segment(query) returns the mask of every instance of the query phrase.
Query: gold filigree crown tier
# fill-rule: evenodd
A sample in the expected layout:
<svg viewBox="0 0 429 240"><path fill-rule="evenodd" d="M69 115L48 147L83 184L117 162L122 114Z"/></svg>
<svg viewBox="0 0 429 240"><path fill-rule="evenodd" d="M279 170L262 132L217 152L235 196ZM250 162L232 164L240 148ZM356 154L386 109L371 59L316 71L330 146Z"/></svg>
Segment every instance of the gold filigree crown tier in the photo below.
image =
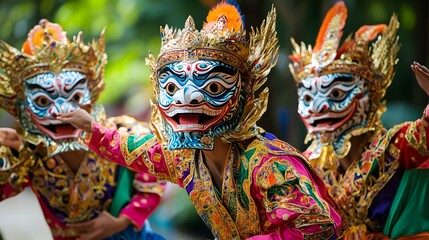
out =
<svg viewBox="0 0 429 240"><path fill-rule="evenodd" d="M105 66L107 62L107 56L105 52L104 35L103 30L98 40L93 40L92 43L84 44L81 32L70 41L66 38L66 34L59 25L43 19L29 32L27 41L23 45L22 52L0 40L0 107L5 109L14 116L17 116L16 102L18 98L23 98L24 82L30 78L42 73L50 72L56 74L66 71L75 71L83 73L87 78L91 96L91 101L95 102L104 87L103 75Z"/></svg>
<svg viewBox="0 0 429 240"><path fill-rule="evenodd" d="M245 31L242 28L239 32L221 31L208 31L203 29L200 31L196 30L193 18L189 16L185 23L185 27L182 29L174 29L167 26L163 29L161 26L162 44L160 54L157 61L158 69L170 63L178 61L185 61L200 60L202 59L219 61L235 67L243 72L246 72L246 61L248 57L248 44Z"/></svg>
<svg viewBox="0 0 429 240"><path fill-rule="evenodd" d="M215 17L214 22L209 22L210 14L207 18L208 21L200 31L196 29L193 18L189 16L186 21L183 29L170 28L167 24L164 28L160 27L162 42L161 49L157 59L150 55L146 61L151 70L151 77L156 97L158 94L158 84L156 76L157 71L167 64L179 61L206 60L216 60L237 68L244 77L246 92L250 94L249 97L253 97L254 93L264 84L271 69L277 61L278 43L277 33L275 29L276 12L273 6L266 19L262 23L259 29L251 28L249 39L246 36L246 32L241 22L235 26L231 26L228 24L238 22L230 16L226 17L220 13Z"/></svg>
<svg viewBox="0 0 429 240"><path fill-rule="evenodd" d="M394 74L394 67L397 62L397 53L399 49L398 38L395 33L399 27L399 23L396 15L393 15L388 26L384 24L374 25L364 25L355 33L354 37L348 37L340 47L341 38L347 15L347 10L344 3L340 1L329 11L323 23L316 41L314 48L310 46L307 47L304 43L298 44L292 38L292 43L294 51L290 58L292 62L289 66L294 79L298 84L303 79L314 76L319 76L331 73L349 73L373 82L378 81L384 81L384 86L389 86ZM377 38L375 42L370 46L369 42Z"/></svg>
<svg viewBox="0 0 429 240"><path fill-rule="evenodd" d="M368 68L367 65L363 65L360 63L352 62L338 61L340 62L335 62L325 67L320 69L312 68L305 68L300 72L296 76L296 82L299 83L303 79L310 77L314 77L321 76L334 73L344 73L351 74L355 76L358 76L364 79L369 79L373 81L381 81L383 77L380 73L372 71L372 69Z"/></svg>

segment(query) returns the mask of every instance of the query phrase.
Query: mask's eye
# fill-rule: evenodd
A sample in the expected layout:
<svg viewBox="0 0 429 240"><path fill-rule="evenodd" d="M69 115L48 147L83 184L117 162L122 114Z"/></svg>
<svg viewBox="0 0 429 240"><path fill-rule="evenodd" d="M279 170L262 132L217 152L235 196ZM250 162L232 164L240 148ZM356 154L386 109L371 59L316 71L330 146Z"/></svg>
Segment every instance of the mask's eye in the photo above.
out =
<svg viewBox="0 0 429 240"><path fill-rule="evenodd" d="M221 92L225 90L225 89L220 83L214 82L212 82L208 84L204 89L209 93L213 95L217 95L221 93Z"/></svg>
<svg viewBox="0 0 429 240"><path fill-rule="evenodd" d="M329 95L331 98L338 99L342 98L346 93L345 91L338 89L334 89L334 91L333 89Z"/></svg>
<svg viewBox="0 0 429 240"><path fill-rule="evenodd" d="M209 67L209 65L205 63L199 63L198 66L199 69L208 69Z"/></svg>
<svg viewBox="0 0 429 240"><path fill-rule="evenodd" d="M37 97L34 101L35 104L40 107L46 107L51 103L49 99L47 97L43 96L38 96L40 97Z"/></svg>
<svg viewBox="0 0 429 240"><path fill-rule="evenodd" d="M175 84L170 82L170 84L169 82L165 88L167 92L169 95L173 95L178 89L178 88Z"/></svg>
<svg viewBox="0 0 429 240"><path fill-rule="evenodd" d="M76 102L74 103L79 103L81 99L82 98L80 94L76 94L72 97L71 101Z"/></svg>
<svg viewBox="0 0 429 240"><path fill-rule="evenodd" d="M313 97L307 94L305 95L304 95L303 99L305 103L309 104L313 99Z"/></svg>

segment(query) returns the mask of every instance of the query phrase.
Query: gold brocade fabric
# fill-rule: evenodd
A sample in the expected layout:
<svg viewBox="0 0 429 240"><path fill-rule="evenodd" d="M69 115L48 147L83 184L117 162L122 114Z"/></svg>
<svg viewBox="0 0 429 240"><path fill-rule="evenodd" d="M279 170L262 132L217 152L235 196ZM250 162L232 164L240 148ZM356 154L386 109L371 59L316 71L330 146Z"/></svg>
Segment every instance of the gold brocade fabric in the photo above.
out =
<svg viewBox="0 0 429 240"><path fill-rule="evenodd" d="M366 142L360 143L365 146L359 159L351 164L344 174L337 173L337 169L328 164L324 170L322 165L318 165L318 163L329 163L320 159L312 159L312 165L317 166L316 170L320 171L331 194L338 204L346 214L349 222L349 227L344 235L344 239L389 239L380 233L382 229L383 225L375 219L371 219L370 207L378 207L373 205L373 201L393 177L396 173L400 173L405 168L404 164L409 164L408 168L418 166L418 162L423 162L428 158L424 146L426 146L426 134L428 125L426 120L423 118L415 122L407 122L396 126L388 130L382 128L374 132ZM409 160L404 162L403 157Z"/></svg>
<svg viewBox="0 0 429 240"><path fill-rule="evenodd" d="M169 181L177 183L187 190L191 200L200 216L210 228L215 239L246 239L252 236L277 232L283 236L287 235L282 228L285 224L293 228L306 239L327 239L335 233L328 203L319 194L309 175L288 161L290 156L302 157L295 149L286 143L276 140L268 140L260 136L257 138L232 145L225 168L222 187L220 196L216 192L211 175L199 151L183 151L184 155L176 155L177 151L166 151L164 155L170 172ZM154 163L146 158L145 162L149 169L153 168ZM175 160L174 156L180 156L180 161ZM310 230L305 228L312 225Z"/></svg>
<svg viewBox="0 0 429 240"><path fill-rule="evenodd" d="M117 177L118 165L105 159L90 151L86 152L82 159L75 159L81 162L75 173L58 154L50 158L43 155L43 146L34 147L33 153L28 160L24 159L22 164L12 170L13 175L8 177L8 182L14 188L15 192L8 196L6 193L2 193L1 199L12 196L21 191L27 186L30 186L37 197L47 222L54 237L73 237L77 236L75 232L65 227L65 224L77 223L87 221L94 218L104 210L108 210L112 202L117 182ZM137 121L133 118L125 116L104 120L105 125L113 128L120 127L134 133L149 133L148 125ZM9 151L4 151L1 158L18 158ZM159 186L141 186L141 190L149 190L144 188L152 187L151 192L156 192L160 191ZM20 152L19 157L23 157L29 155L24 152L32 150L29 148L25 148Z"/></svg>
<svg viewBox="0 0 429 240"><path fill-rule="evenodd" d="M64 161L58 156L51 158L43 158L39 160L34 168L32 175L32 187L34 191L51 211L59 213L64 216L64 223L75 223L94 218L96 213L108 209L112 197L111 188L116 185L115 178L117 165L102 159L91 152L85 157L76 173L73 173Z"/></svg>

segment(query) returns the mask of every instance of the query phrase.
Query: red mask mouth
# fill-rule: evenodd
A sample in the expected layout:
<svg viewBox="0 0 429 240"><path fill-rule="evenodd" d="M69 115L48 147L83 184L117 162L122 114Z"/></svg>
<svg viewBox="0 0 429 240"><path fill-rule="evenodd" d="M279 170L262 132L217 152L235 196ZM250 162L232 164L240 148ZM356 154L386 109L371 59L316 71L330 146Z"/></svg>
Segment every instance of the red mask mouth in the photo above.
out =
<svg viewBox="0 0 429 240"><path fill-rule="evenodd" d="M213 108L207 104L193 105L174 105L174 104L165 109L158 106L159 109L162 114L167 122L173 129L176 132L186 131L187 132L191 131L204 132L211 128L223 118L229 110L230 106L229 104L221 108Z"/></svg>
<svg viewBox="0 0 429 240"><path fill-rule="evenodd" d="M32 122L44 133L48 136L55 140L75 139L78 138L79 134L82 130L77 129L73 126L72 125L67 123L63 123L58 120L55 119L39 118L32 113L32 112L27 110L30 114Z"/></svg>
<svg viewBox="0 0 429 240"><path fill-rule="evenodd" d="M36 126L40 129L50 137L55 140L61 140L73 138L77 138L80 131L74 127L70 124L58 124L42 125L36 122L35 121Z"/></svg>
<svg viewBox="0 0 429 240"><path fill-rule="evenodd" d="M327 131L328 132L333 131L340 127L346 122L354 115L357 105L357 101L355 98L352 103L348 108L341 112L328 111L324 113L313 114L307 117L301 117L306 127L310 133L315 132Z"/></svg>

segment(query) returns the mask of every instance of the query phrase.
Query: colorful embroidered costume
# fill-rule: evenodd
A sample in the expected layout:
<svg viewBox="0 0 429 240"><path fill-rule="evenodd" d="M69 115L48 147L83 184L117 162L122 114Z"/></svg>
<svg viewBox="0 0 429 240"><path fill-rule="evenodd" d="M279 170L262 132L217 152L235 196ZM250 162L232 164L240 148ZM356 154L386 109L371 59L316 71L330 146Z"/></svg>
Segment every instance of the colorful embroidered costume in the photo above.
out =
<svg viewBox="0 0 429 240"><path fill-rule="evenodd" d="M151 78L157 102L153 105L151 122L154 134L133 135L121 133L92 122L92 130L87 139L90 148L106 158L137 171L149 171L160 179L175 183L186 190L198 213L211 230L216 239L324 239L335 238L339 233L341 218L334 209L336 205L329 196L322 181L312 170L302 155L292 147L256 126L256 122L267 108L268 89L263 90L257 98L255 93L265 81L270 70L275 65L278 47L275 26L276 13L273 7L261 27L250 32L250 40L246 39L242 18L237 7L223 1L212 9L202 30L197 30L192 16L188 18L183 29L172 29L167 26L161 30L162 43L161 52L157 60L151 55L147 60L152 72ZM220 176L221 184L217 185L206 154L218 150L218 140L228 147L225 156L216 156L224 160L223 171Z"/></svg>
<svg viewBox="0 0 429 240"><path fill-rule="evenodd" d="M154 239L158 236L151 231L146 221L160 202L164 187L155 177L143 171L135 174L125 168L108 161L88 149L78 138L79 131L69 124L63 124L55 118L57 114L77 110L79 105L92 106L105 85L102 76L107 57L104 51L104 36L102 32L100 39L88 45L83 44L80 34L70 43L59 25L43 20L30 31L22 52L0 41L0 74L0 101L0 105L16 118L18 131L24 140L18 151L5 146L0 147L0 200L14 196L30 186L39 202L54 239L76 239L79 234L65 225L84 222L95 218L104 210L109 210L113 216L123 215L132 222L131 226L108 239ZM93 116L105 126L141 134L150 132L147 124L141 123L130 117L124 116L106 119L103 108L97 107L92 109ZM72 158L66 161L64 157L71 153Z"/></svg>
<svg viewBox="0 0 429 240"><path fill-rule="evenodd" d="M385 110L384 95L393 78L395 65L398 61L396 57L399 47L396 32L399 26L396 16L393 15L388 26L383 24L361 27L353 37L348 37L340 47L340 41L348 10L343 2L339 2L334 5L325 18L314 47L306 47L304 43L299 45L292 41L296 51L290 57L292 61L290 68L298 87L299 100L298 111L308 130L307 140L312 143L304 153L328 186L330 193L348 217L349 227L345 234L345 239L365 239L373 233L382 233L393 238L423 233L429 231L429 222L415 222L423 219L410 217L408 223L398 220L398 215L407 204L403 202L407 197L403 190L397 193L398 186L401 180L408 181L411 176L407 170L418 168L428 157L426 134L429 130L428 122L429 116L427 112L417 121L404 123L386 130L380 121L380 117ZM415 217L421 210L413 209ZM377 40L370 46L370 42L378 36ZM428 182L421 177L420 183Z"/></svg>

